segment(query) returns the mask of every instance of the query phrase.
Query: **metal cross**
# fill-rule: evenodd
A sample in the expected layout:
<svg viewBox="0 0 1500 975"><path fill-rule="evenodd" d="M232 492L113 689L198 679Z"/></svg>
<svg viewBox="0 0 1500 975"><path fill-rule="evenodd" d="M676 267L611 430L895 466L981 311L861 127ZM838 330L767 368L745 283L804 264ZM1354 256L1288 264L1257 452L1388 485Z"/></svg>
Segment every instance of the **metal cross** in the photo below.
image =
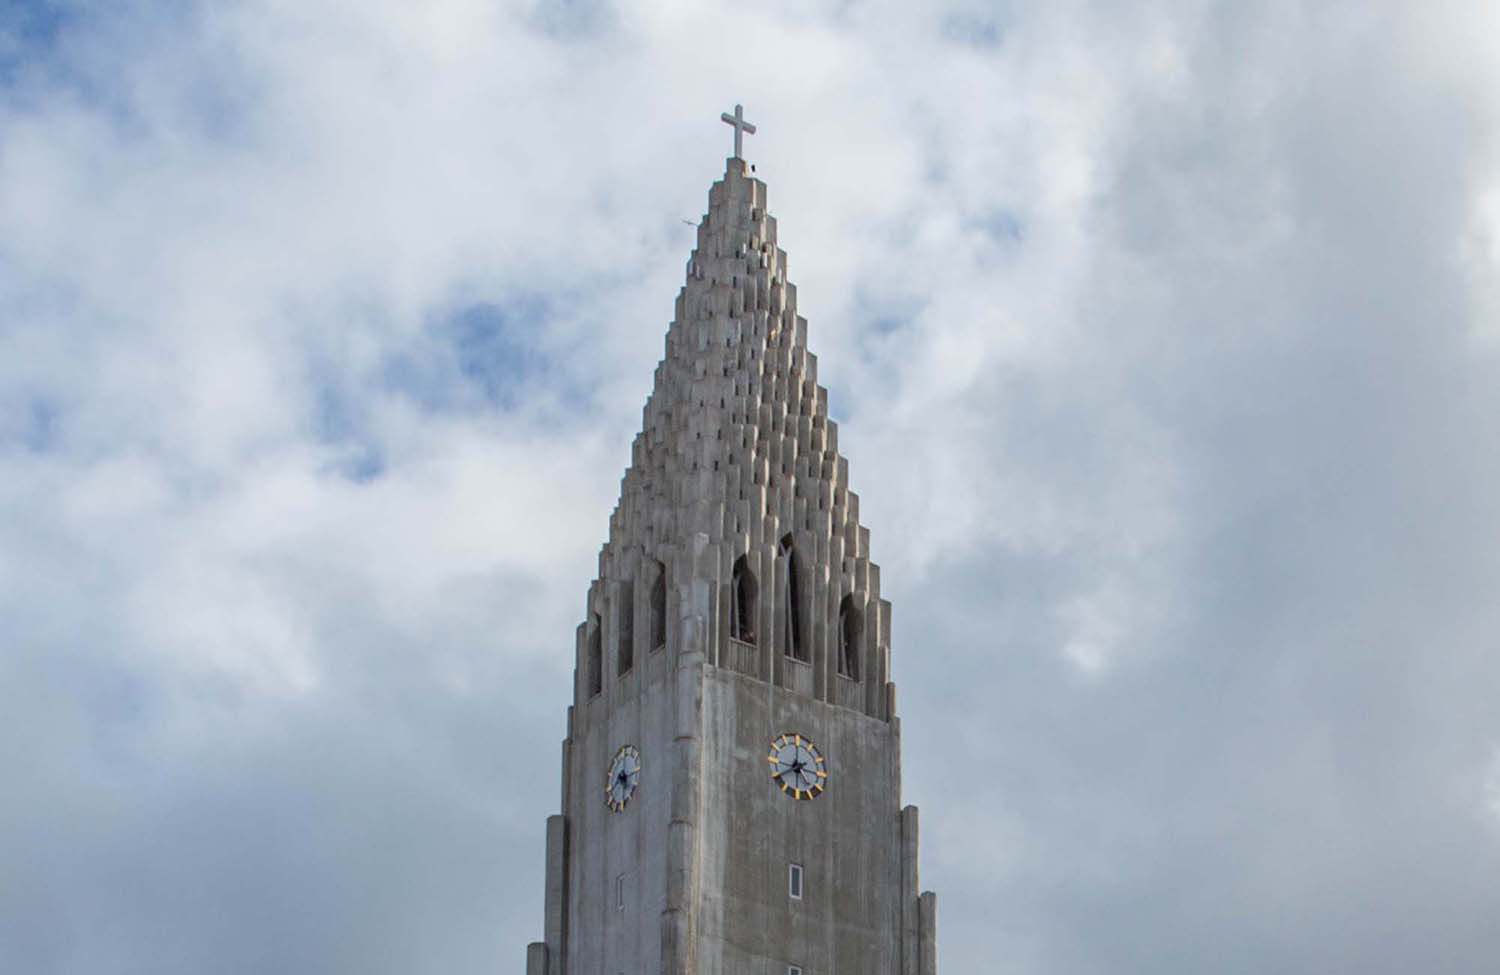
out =
<svg viewBox="0 0 1500 975"><path fill-rule="evenodd" d="M736 104L733 117L727 113L721 113L721 120L734 127L734 158L742 158L742 137L744 133L752 134L756 133L756 126L743 120L743 110L741 105Z"/></svg>

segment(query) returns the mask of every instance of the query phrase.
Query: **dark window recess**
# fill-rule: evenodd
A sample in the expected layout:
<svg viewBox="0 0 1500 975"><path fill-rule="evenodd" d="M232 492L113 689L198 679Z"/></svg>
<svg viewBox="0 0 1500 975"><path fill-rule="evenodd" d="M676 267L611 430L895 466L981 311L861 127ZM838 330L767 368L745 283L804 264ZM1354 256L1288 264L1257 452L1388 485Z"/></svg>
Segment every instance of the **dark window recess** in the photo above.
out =
<svg viewBox="0 0 1500 975"><path fill-rule="evenodd" d="M755 577L745 556L741 556L734 563L731 586L731 637L746 643L755 644L755 624L758 588Z"/></svg>
<svg viewBox="0 0 1500 975"><path fill-rule="evenodd" d="M799 558L795 550L792 535L788 534L781 541L779 547L782 577L782 601L784 608L782 615L783 632L782 639L784 654L800 661L808 661L810 656L804 626L804 599L802 577Z"/></svg>
<svg viewBox="0 0 1500 975"><path fill-rule="evenodd" d="M651 593L651 649L659 649L665 646L667 635L666 600L666 580L667 570L665 564L658 562L656 574Z"/></svg>
<svg viewBox="0 0 1500 975"><path fill-rule="evenodd" d="M840 675L856 680L860 679L860 663L864 622L863 613L851 593L843 598L840 608L838 671Z"/></svg>
<svg viewBox="0 0 1500 975"><path fill-rule="evenodd" d="M632 670L634 657L634 581L626 581L621 585L617 595L618 652L617 657L617 674L622 675Z"/></svg>
<svg viewBox="0 0 1500 975"><path fill-rule="evenodd" d="M590 697L602 692L603 676L602 643L602 622L598 614L593 613L587 638L587 672Z"/></svg>

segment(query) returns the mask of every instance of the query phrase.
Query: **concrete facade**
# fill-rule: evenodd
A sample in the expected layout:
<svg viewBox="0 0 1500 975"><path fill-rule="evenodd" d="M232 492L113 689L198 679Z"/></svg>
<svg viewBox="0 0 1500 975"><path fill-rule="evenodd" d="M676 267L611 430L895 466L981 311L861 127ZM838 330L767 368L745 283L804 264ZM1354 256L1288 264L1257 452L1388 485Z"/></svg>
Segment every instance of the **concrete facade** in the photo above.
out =
<svg viewBox="0 0 1500 975"><path fill-rule="evenodd" d="M900 803L900 732L890 674L890 604L879 596L880 570L868 559L868 541L815 366L762 183L734 157L712 189L649 398L575 642L575 687L562 754L561 814L547 820L544 940L527 947L527 975L786 975L793 965L807 975L934 975L936 901L917 884L917 811ZM813 741L826 759L826 788L813 798L795 799L772 780L771 742L785 732ZM604 802L611 760L624 745L640 750L637 788L618 812ZM788 885L793 864L801 868L800 897Z"/></svg>

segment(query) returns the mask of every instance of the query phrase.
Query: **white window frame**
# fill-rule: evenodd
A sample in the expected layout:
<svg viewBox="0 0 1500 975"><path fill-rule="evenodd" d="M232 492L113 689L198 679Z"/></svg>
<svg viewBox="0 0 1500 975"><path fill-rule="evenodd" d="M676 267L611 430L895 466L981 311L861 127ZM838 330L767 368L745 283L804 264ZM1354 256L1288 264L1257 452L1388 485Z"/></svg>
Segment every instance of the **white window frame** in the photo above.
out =
<svg viewBox="0 0 1500 975"><path fill-rule="evenodd" d="M802 900L805 889L805 872L802 864L790 863L788 874L788 896L794 900Z"/></svg>
<svg viewBox="0 0 1500 975"><path fill-rule="evenodd" d="M803 971L801 967L796 965L788 965L787 970L787 975L803 975Z"/></svg>

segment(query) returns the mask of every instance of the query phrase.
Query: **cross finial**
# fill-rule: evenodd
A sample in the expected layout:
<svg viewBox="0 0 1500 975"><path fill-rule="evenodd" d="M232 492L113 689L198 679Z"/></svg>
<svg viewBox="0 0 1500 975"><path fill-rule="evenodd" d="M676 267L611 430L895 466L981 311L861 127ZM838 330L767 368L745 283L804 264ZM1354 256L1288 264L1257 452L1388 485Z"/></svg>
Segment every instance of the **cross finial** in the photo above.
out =
<svg viewBox="0 0 1500 975"><path fill-rule="evenodd" d="M742 158L742 137L744 133L753 134L757 131L753 124L744 121L742 105L736 104L733 117L727 113L721 113L721 120L734 127L734 158Z"/></svg>

